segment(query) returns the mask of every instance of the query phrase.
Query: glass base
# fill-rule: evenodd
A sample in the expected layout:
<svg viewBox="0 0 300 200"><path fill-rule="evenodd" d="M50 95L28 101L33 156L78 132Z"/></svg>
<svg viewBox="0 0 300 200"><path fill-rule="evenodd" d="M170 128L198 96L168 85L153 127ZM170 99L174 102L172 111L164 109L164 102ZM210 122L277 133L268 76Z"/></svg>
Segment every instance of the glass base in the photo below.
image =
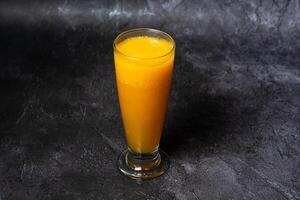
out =
<svg viewBox="0 0 300 200"><path fill-rule="evenodd" d="M160 176L166 172L169 167L170 163L167 154L163 151L159 149L159 150L151 154L137 154L133 153L129 150L126 150L121 153L118 159L118 167L121 172L127 176L134 179L151 179Z"/></svg>

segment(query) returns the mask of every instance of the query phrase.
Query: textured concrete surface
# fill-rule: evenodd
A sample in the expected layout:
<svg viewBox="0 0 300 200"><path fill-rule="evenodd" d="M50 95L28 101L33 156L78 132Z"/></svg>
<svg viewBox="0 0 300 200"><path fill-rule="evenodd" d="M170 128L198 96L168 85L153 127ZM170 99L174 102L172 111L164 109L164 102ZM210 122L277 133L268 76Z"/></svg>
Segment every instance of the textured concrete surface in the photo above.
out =
<svg viewBox="0 0 300 200"><path fill-rule="evenodd" d="M220 1L149 0L145 1L29 1L0 1L0 120L0 199L31 199L77 199L140 199L183 200L187 199L206 200L219 199L248 200L252 199L293 200L300 199L300 29L300 2L296 0ZM112 42L117 33L134 27L152 27L167 31L173 35L177 43L176 58L172 92L161 146L170 156L172 163L169 172L158 179L142 182L129 179L120 174L115 165L118 154L126 147L118 105L112 54Z"/></svg>

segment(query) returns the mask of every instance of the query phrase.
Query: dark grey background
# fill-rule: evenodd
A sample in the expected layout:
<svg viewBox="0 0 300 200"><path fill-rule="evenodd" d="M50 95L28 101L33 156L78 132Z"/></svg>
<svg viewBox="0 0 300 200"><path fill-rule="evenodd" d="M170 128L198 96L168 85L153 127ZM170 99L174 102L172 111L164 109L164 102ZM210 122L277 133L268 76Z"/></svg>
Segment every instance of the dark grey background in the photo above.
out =
<svg viewBox="0 0 300 200"><path fill-rule="evenodd" d="M141 1L89 0L60 1L40 0L13 1L1 0L0 5L0 121L0 199L54 199L73 200L86 199L176 199L180 200L191 199L201 200L228 199L240 200L261 199L300 199L300 4L300 0L259 0L255 1L211 0L204 1L172 0L168 1L156 0ZM118 105L112 53L112 43L115 36L122 31L137 27L151 27L169 32L177 42L175 69L172 92L161 146L170 156L172 163L168 173L157 179L143 182L135 181L121 175L115 165L118 154L126 145Z"/></svg>

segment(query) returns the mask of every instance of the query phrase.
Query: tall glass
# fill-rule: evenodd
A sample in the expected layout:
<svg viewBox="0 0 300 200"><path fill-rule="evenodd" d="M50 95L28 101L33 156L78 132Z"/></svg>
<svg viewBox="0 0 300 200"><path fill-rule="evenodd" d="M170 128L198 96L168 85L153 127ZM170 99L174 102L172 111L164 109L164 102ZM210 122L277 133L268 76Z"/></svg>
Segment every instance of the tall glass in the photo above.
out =
<svg viewBox="0 0 300 200"><path fill-rule="evenodd" d="M128 147L119 157L118 162L119 169L126 175L132 178L141 179L150 179L161 175L169 168L169 161L166 154L159 149L159 145L164 122L165 115L167 108L172 76L175 51L175 43L171 36L164 32L158 30L146 28L139 28L126 31L118 35L113 44L114 50L114 60L119 100L121 111Z"/></svg>

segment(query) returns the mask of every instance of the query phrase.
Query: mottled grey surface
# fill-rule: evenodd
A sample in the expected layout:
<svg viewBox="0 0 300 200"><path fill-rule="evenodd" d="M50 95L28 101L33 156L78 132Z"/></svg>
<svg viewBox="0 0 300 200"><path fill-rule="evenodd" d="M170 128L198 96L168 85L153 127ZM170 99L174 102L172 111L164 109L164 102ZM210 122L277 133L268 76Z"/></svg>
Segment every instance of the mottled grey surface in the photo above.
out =
<svg viewBox="0 0 300 200"><path fill-rule="evenodd" d="M0 1L0 93L0 200L20 199L24 200L43 199L83 200L96 199L157 199L166 200L177 199L214 200L286 199L293 200L300 199L300 35L300 0L278 0L238 1L227 0L191 1L183 0L113 1L80 0L68 1L44 1ZM173 35L177 43L175 70L166 124L161 146L170 155L172 162L171 167L167 174L157 179L143 182L134 181L121 175L115 165L118 154L126 147L117 99L112 52L112 42L117 33L135 27L151 27L165 30Z"/></svg>

